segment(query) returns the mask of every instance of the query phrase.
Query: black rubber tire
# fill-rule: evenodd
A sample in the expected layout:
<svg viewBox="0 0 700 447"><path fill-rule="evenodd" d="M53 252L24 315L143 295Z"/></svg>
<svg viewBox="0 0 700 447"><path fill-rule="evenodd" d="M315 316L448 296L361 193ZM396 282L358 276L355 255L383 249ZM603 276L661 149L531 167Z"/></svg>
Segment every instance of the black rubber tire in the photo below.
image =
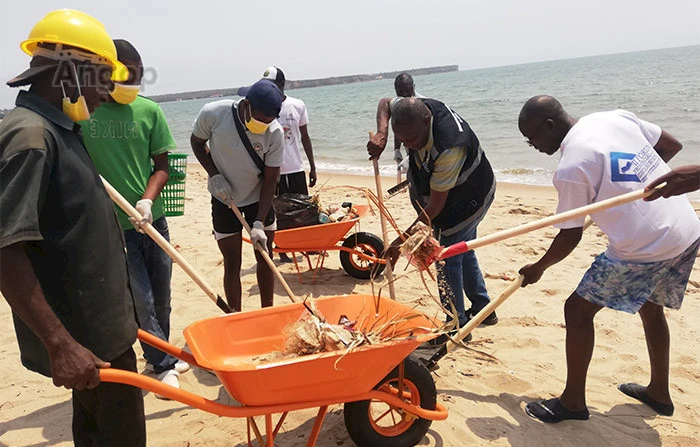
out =
<svg viewBox="0 0 700 447"><path fill-rule="evenodd" d="M384 245L382 239L372 233L362 232L358 232L347 237L342 244L345 247L369 254L375 257L381 257L384 251ZM359 266L354 262L352 254L341 250L339 254L341 264L344 270L352 277L365 280L369 279L374 275L378 275L382 273L385 267L385 264L363 261L368 263L367 267Z"/></svg>
<svg viewBox="0 0 700 447"><path fill-rule="evenodd" d="M387 436L376 431L370 420L370 400L344 403L344 417L346 428L352 440L359 447L409 447L417 445L425 436L432 422L431 420L416 418L407 430L396 436ZM422 408L434 410L436 406L437 393L435 383L429 371L421 361L409 355L404 361L404 381L409 381L417 388L419 397L418 405ZM375 388L376 389L387 382L398 378L398 366L384 378Z"/></svg>

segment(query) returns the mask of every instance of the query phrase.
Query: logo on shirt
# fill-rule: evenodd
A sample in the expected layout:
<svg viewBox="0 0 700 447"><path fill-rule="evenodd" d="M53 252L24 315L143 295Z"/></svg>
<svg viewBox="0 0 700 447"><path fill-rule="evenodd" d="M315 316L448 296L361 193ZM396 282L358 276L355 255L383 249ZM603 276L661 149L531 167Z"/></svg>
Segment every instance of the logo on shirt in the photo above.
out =
<svg viewBox="0 0 700 447"><path fill-rule="evenodd" d="M132 121L110 120L100 120L92 118L94 119L90 119L89 130L89 134L91 138L120 139L138 139L139 123Z"/></svg>
<svg viewBox="0 0 700 447"><path fill-rule="evenodd" d="M651 145L647 144L636 154L616 152L611 152L611 165L612 181L620 181L647 182L654 171L658 168L662 161L660 157Z"/></svg>
<svg viewBox="0 0 700 447"><path fill-rule="evenodd" d="M262 151L263 147L261 143L257 142L253 144L253 148L256 153L260 153Z"/></svg>
<svg viewBox="0 0 700 447"><path fill-rule="evenodd" d="M611 178L613 182L641 182L635 172L635 166L633 162L636 154L619 152L610 152L611 170Z"/></svg>

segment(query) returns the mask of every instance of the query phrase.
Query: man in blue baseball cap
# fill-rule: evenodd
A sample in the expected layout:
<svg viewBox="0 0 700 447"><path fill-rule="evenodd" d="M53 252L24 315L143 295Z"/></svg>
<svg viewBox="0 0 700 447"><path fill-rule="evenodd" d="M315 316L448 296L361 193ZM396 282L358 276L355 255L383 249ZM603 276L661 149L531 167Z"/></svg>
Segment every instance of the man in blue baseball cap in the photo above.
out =
<svg viewBox="0 0 700 447"><path fill-rule="evenodd" d="M284 131L284 140L285 150L284 161L280 169L280 178L278 186L277 195L294 194L308 195L308 187L315 186L317 179L316 169L311 138L308 131L309 121L306 104L300 99L291 97L285 94L286 76L280 67L270 66L263 73L261 79L266 79L271 81L279 88L283 95L283 101L278 120ZM307 177L302 159L301 148L305 154L309 162L308 184L307 188ZM286 253L282 252L278 254L281 262L289 263L294 262ZM249 88L242 88L237 92L241 96L246 95Z"/></svg>
<svg viewBox="0 0 700 447"><path fill-rule="evenodd" d="M278 87L269 80L261 80L245 90L245 99L235 101L228 99L206 104L200 112L193 126L191 141L193 152L209 176L208 187L211 197L214 234L224 259L224 288L228 303L236 311L241 311L241 285L240 278L242 239L242 226L229 205L234 204L239 208L252 228L251 237L254 244L261 243L271 251L276 223L274 211L271 205L275 192L284 155L283 130L276 120L280 111L283 96ZM262 307L273 306L274 274L256 250L257 275Z"/></svg>

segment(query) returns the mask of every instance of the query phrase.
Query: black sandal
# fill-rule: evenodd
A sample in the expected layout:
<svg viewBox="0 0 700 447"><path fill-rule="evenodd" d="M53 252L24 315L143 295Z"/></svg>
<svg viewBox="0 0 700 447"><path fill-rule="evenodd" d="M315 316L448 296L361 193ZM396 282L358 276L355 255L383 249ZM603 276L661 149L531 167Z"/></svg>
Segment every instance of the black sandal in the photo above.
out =
<svg viewBox="0 0 700 447"><path fill-rule="evenodd" d="M550 423L555 423L567 420L588 420L590 416L588 410L574 411L570 411L563 406L558 398L552 398L554 399L545 400L537 402L533 402L526 405L525 412L530 416L543 422Z"/></svg>
<svg viewBox="0 0 700 447"><path fill-rule="evenodd" d="M618 384L618 389L624 394L637 400L645 404L661 415L666 416L672 416L674 412L674 404L665 404L651 399L646 392L646 387L635 383Z"/></svg>

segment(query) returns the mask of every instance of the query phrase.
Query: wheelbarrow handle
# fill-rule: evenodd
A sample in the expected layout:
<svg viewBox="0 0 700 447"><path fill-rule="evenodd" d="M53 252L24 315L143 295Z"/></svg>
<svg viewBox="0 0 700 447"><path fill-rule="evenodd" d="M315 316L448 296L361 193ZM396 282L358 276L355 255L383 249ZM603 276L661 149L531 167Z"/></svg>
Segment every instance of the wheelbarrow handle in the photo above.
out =
<svg viewBox="0 0 700 447"><path fill-rule="evenodd" d="M257 406L233 406L221 404L185 390L173 387L153 378L135 372L109 368L98 370L102 382L125 384L153 392L170 399L219 416L230 417L252 417L318 407L340 403L336 400L326 400ZM373 390L365 394L349 398L344 401L369 400L374 399L402 409L413 415L430 420L445 420L448 415L446 408L437 402L434 410L424 409L384 391Z"/></svg>
<svg viewBox="0 0 700 447"><path fill-rule="evenodd" d="M140 226L145 232L150 237L180 266L209 297L223 312L228 313L234 312L228 305L214 290L204 279L150 223L145 222ZM106 180L100 176L104 186L112 200L129 216L139 222L143 222L143 216Z"/></svg>
<svg viewBox="0 0 700 447"><path fill-rule="evenodd" d="M588 215L641 199L650 195L657 190L665 186L664 183L649 191L641 190L635 191L581 207L562 213L551 216L508 229L496 232L489 235L468 241L459 242L450 246L443 248L436 260L442 260L454 256L494 243L552 225Z"/></svg>
<svg viewBox="0 0 700 447"><path fill-rule="evenodd" d="M201 368L205 368L198 363L192 354L166 341L161 339L142 329L138 329L137 338L141 341L161 351L171 355L191 365L200 367Z"/></svg>
<svg viewBox="0 0 700 447"><path fill-rule="evenodd" d="M263 415L269 411L271 413L277 412L279 406L272 405L267 407L243 406L231 406L222 404L205 398L194 393L171 386L151 377L134 372L111 368L99 369L100 381L105 382L116 383L128 385L146 390L193 407L219 416L230 417L251 417Z"/></svg>

